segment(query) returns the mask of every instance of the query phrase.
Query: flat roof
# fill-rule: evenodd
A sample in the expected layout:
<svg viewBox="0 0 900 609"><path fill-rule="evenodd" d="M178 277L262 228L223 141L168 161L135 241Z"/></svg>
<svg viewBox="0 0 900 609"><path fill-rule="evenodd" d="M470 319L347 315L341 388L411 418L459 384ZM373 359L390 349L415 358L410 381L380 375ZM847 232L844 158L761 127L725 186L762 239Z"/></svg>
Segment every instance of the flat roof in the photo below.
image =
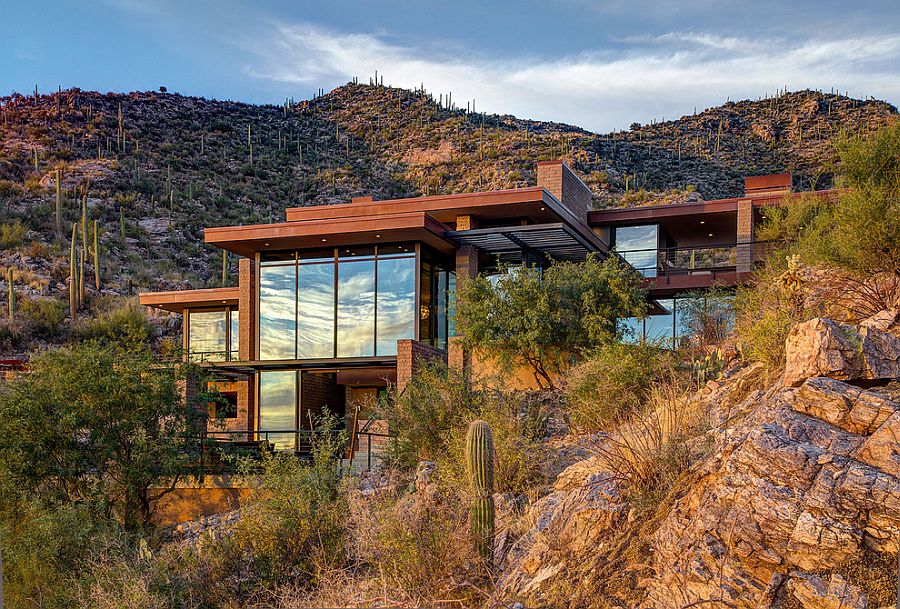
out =
<svg viewBox="0 0 900 609"><path fill-rule="evenodd" d="M443 253L452 254L456 247L443 237L450 228L422 211L407 213L390 213L377 216L347 217L328 218L312 221L210 228L204 230L205 242L243 256L252 256L255 252L294 249L305 249L354 245L367 245L405 241L421 241Z"/></svg>
<svg viewBox="0 0 900 609"><path fill-rule="evenodd" d="M202 308L220 306L237 306L239 299L239 287L226 287L224 288L211 288L187 290L155 292L146 292L139 294L139 300L142 305L177 313L183 313L185 308Z"/></svg>

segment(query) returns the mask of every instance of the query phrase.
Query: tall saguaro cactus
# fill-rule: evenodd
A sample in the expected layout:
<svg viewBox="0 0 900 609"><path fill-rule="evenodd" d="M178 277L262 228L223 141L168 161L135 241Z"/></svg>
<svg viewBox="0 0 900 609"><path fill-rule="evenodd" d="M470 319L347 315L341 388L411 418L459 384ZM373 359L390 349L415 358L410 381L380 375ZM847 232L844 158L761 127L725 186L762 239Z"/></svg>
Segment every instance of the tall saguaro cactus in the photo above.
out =
<svg viewBox="0 0 900 609"><path fill-rule="evenodd" d="M493 497L494 487L494 450L492 433L489 424L482 420L476 420L469 425L466 440L466 468L473 495L473 503L470 509L471 529L477 551L488 562L492 562L495 525L495 509Z"/></svg>
<svg viewBox="0 0 900 609"><path fill-rule="evenodd" d="M13 268L9 267L7 275L8 289L8 304L9 320L14 322L16 310L16 297L14 287L14 279Z"/></svg>

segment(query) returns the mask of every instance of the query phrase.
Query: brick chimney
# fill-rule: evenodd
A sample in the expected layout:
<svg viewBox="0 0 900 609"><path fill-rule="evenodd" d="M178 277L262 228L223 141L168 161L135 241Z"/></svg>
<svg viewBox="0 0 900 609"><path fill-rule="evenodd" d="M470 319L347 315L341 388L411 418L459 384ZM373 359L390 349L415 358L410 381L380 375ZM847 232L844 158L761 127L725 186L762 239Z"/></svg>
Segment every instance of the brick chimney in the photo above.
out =
<svg viewBox="0 0 900 609"><path fill-rule="evenodd" d="M551 193L581 221L586 223L588 211L592 208L592 192L577 175L561 160L538 162L536 167L537 181L537 186L542 187Z"/></svg>
<svg viewBox="0 0 900 609"><path fill-rule="evenodd" d="M776 174L757 176L749 176L745 177L745 196L750 197L756 195L764 195L781 193L786 194L791 193L792 181L790 172L781 174Z"/></svg>

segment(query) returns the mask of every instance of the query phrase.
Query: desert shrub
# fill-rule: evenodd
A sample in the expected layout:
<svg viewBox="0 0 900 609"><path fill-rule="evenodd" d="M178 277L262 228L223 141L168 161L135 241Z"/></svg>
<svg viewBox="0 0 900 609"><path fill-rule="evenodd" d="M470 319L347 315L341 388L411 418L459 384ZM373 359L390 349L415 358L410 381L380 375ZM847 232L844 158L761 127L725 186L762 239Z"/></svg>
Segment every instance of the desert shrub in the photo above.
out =
<svg viewBox="0 0 900 609"><path fill-rule="evenodd" d="M751 284L738 288L734 303L736 314L735 329L742 354L750 360L763 363L768 370L775 371L784 366L785 352L785 342L792 325L810 319L810 312L805 308L798 278L800 271L797 259L785 260L772 257L766 268L759 271Z"/></svg>
<svg viewBox="0 0 900 609"><path fill-rule="evenodd" d="M442 364L433 364L420 369L402 393L396 391L387 395L378 406L378 416L388 421L394 437L391 442L390 457L400 469L410 471L422 460L434 461L448 481L460 488L465 486L463 447L467 426L472 420L483 419L491 424L494 435L496 458L495 484L498 492L524 492L541 478L541 440L545 434L546 418L542 402L529 394L492 389L475 384L463 374Z"/></svg>
<svg viewBox="0 0 900 609"><path fill-rule="evenodd" d="M458 288L458 324L468 346L491 354L505 370L522 364L530 367L538 384L546 388L554 387L554 377L569 368L572 362L602 344L619 338L618 318L644 315L646 307L640 274L616 256L601 261L592 255L585 262L555 262L546 270L524 267L508 268L495 282L484 276L461 282Z"/></svg>
<svg viewBox="0 0 900 609"><path fill-rule="evenodd" d="M425 492L404 496L387 490L374 500L358 497L351 503L352 557L368 567L372 576L392 595L384 600L388 605L425 606L444 605L477 606L477 589L471 584L484 581L487 574L471 543L468 522L468 505L464 497L434 485Z"/></svg>
<svg viewBox="0 0 900 609"><path fill-rule="evenodd" d="M19 246L24 242L26 234L26 229L23 223L19 219L11 223L0 223L0 250L6 250L15 248Z"/></svg>
<svg viewBox="0 0 900 609"><path fill-rule="evenodd" d="M570 425L578 431L596 431L602 429L615 418L639 408L647 399L653 381L659 379L667 358L659 348L651 344L632 344L615 342L602 346L587 360L575 368L568 374L564 391L567 404L567 412Z"/></svg>
<svg viewBox="0 0 900 609"><path fill-rule="evenodd" d="M55 299L39 298L28 298L22 300L19 311L34 336L49 340L59 337L62 333L67 311L66 305L61 301Z"/></svg>
<svg viewBox="0 0 900 609"><path fill-rule="evenodd" d="M689 292L683 293L677 302L679 319L679 325L686 330L686 346L697 348L703 348L722 345L734 329L733 291L718 287L714 287L707 291Z"/></svg>
<svg viewBox="0 0 900 609"><path fill-rule="evenodd" d="M305 463L292 455L270 454L264 458L260 485L252 497L243 503L240 510L240 518L227 541L222 542L219 549L240 556L240 562L252 565L257 581L264 585L274 585L290 579L295 583L303 583L310 587L314 585L318 573L342 562L345 555L347 511L345 497L340 491L341 476L335 460L345 444L345 435L333 432L335 419L327 416L317 423L319 431L313 441L313 458L311 463Z"/></svg>
<svg viewBox="0 0 900 609"><path fill-rule="evenodd" d="M153 337L153 328L147 318L145 308L141 306L133 299L123 300L105 301L96 307L93 315L81 319L72 329L72 338L77 341L97 340L136 348L148 345Z"/></svg>
<svg viewBox="0 0 900 609"><path fill-rule="evenodd" d="M675 482L699 455L691 452L708 449L703 444L690 447L688 441L701 435L708 427L709 423L698 401L690 399L689 387L674 375L669 378L653 383L646 404L639 410L621 416L600 451L606 464L626 485L627 491L638 504L655 506L668 494Z"/></svg>
<svg viewBox="0 0 900 609"><path fill-rule="evenodd" d="M196 404L206 404L205 393L198 394L196 403L185 399L178 388L187 374L200 374L190 367L168 368L159 366L147 349L138 351L92 341L76 346L50 350L33 355L29 363L29 372L0 387L0 453L0 477L25 496L51 504L81 503L106 519L116 519L132 530L149 525L150 503L165 492L152 490L164 480L176 480L186 474L194 461L184 441L196 433Z"/></svg>
<svg viewBox="0 0 900 609"><path fill-rule="evenodd" d="M88 548L105 532L85 505L63 504L49 506L39 501L28 500L8 484L10 480L6 479L0 504L0 543L2 549L5 602L12 609L30 607L65 608L77 605L73 596L72 576L84 569Z"/></svg>

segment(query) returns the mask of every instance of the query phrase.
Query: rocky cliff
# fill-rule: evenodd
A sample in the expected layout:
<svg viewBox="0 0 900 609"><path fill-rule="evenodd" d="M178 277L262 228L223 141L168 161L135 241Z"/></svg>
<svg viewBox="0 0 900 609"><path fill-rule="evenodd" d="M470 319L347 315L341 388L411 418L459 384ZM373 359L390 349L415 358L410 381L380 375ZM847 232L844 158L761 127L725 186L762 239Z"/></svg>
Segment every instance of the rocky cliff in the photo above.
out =
<svg viewBox="0 0 900 609"><path fill-rule="evenodd" d="M711 382L692 398L693 410L709 415L701 434L683 439L696 458L655 511L642 511L624 495L622 482L598 450L599 455L571 466L558 477L551 493L530 506L524 519L532 526L505 552L500 588L506 596L527 606L582 606L675 609L698 606L750 608L856 608L892 606L896 595L898 543L900 539L900 388L895 360L900 352L900 314L890 310L854 328L819 319L795 327L789 340L787 375L768 385L758 365L734 367L721 381ZM844 343L835 343L835 331L843 337ZM841 350L850 341L856 347Z"/></svg>

